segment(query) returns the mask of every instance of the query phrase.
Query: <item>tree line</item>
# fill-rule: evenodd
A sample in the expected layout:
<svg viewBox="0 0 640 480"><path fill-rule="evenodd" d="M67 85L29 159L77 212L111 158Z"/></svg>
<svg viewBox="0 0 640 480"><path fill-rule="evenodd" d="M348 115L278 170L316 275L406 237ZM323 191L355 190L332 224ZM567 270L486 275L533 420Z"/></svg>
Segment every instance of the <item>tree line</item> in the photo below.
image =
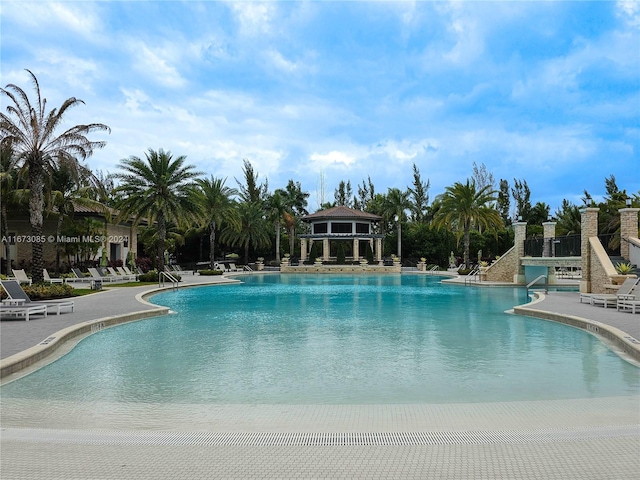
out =
<svg viewBox="0 0 640 480"><path fill-rule="evenodd" d="M63 115L71 108L83 104L82 100L70 98L59 108L48 111L35 75L28 71L34 87L35 101L19 86L10 84L1 90L8 103L5 112L0 112L1 182L2 231L7 232L9 213L27 207L33 236L42 236L43 220L48 213L57 215L56 234L91 233L105 227L90 220L80 225L74 221L74 209L84 206L103 213L107 221L131 223L139 228L139 237L155 268L164 269L167 251L190 262L206 260L212 266L220 254L237 250L246 264L251 258L264 257L278 264L283 253L300 256L296 235L308 229L300 219L308 213L308 194L295 179L290 179L284 188L270 189L267 179L261 179L249 160L243 160L242 179L234 179L234 186L225 178L206 176L187 163L186 156L174 156L170 151L149 149L144 154L120 160L117 172L93 172L84 162L97 149L104 147L105 141L93 141L88 137L95 132L109 132L109 127L102 124L75 125L63 131ZM485 165L474 165L470 177L463 182L456 182L430 201L430 181L423 180L417 165L413 164L413 182L405 189L391 188L379 193L369 176L353 190L350 180L341 181L335 189L333 201L321 203L320 210L340 205L382 216L377 233L385 234L384 255L396 254L406 260L424 258L434 264L447 265L452 251L468 266L478 261L500 255L513 245L513 232L509 227L515 221L527 221L529 235L541 235L543 223L551 218L549 206L543 202L531 203L531 193L525 179L495 180ZM601 203L601 232L616 232L617 210L626 204L627 192L618 188L615 177L605 178L606 196ZM580 207L565 200L555 214L558 235L580 233ZM44 264L42 244L33 243L31 268L34 281L41 281ZM101 245L59 245L55 267L60 268L62 256L82 255L81 249L88 249L89 254ZM596 206L594 199L585 191L582 205ZM640 194L633 194L633 205L640 205Z"/></svg>

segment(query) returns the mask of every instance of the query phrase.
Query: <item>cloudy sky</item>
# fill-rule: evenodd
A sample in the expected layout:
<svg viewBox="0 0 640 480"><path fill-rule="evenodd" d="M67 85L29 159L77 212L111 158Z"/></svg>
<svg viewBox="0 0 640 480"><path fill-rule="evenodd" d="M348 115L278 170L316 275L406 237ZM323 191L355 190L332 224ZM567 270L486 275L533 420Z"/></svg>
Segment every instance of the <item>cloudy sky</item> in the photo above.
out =
<svg viewBox="0 0 640 480"><path fill-rule="evenodd" d="M226 178L229 186L242 177L242 159L248 159L271 190L285 186L289 178L301 182L314 212L320 199L331 200L340 180L350 180L354 188L370 175L377 192L411 186L414 162L430 185L431 200L451 184L471 177L473 164L486 166L496 179L527 180L533 202L544 201L555 210L565 197L578 205L585 189L595 196L604 194L604 178L614 174L621 189L640 192L640 3L636 1L437 2L323 1L252 2L182 1L2 1L0 7L2 87L12 82L32 92L25 69L35 72L50 107L58 107L66 98L77 97L87 102L65 117L69 125L101 121L112 128L111 134L93 135L109 144L88 160L91 169L115 172L120 159L162 148L183 156L205 174Z"/></svg>

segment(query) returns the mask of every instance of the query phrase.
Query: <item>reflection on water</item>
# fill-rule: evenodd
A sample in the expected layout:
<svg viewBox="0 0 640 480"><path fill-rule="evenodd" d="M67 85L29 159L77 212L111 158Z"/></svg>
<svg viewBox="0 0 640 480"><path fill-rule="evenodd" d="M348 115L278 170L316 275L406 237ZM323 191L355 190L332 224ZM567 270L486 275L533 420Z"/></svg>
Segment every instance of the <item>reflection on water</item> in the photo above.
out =
<svg viewBox="0 0 640 480"><path fill-rule="evenodd" d="M152 300L179 313L107 329L84 340L68 355L32 375L2 387L2 397L59 401L173 404L371 404L482 402L637 395L640 389L640 370L621 360L589 334L566 326L502 313L514 305L527 302L524 289L499 288L494 289L441 285L436 277L400 276L283 275L247 277L244 284L186 289L157 295Z"/></svg>

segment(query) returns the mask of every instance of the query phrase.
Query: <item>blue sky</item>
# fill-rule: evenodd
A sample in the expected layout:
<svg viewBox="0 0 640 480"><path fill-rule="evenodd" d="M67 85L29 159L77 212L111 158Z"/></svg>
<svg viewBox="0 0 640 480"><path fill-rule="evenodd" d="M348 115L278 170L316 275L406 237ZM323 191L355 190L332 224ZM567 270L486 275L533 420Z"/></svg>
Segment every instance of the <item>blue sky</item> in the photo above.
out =
<svg viewBox="0 0 640 480"><path fill-rule="evenodd" d="M2 87L12 82L31 92L25 67L35 73L51 108L74 96L87 102L67 115L68 124L100 122L110 125L112 133L95 135L109 143L87 161L92 170L116 172L119 159L161 148L183 156L206 175L226 178L229 186L242 177L242 159L248 159L271 190L285 186L289 179L297 180L308 193L311 212L322 198L330 201L340 180L350 180L354 188L369 176L380 194L391 187L405 189L412 184L412 165L416 163L424 180L429 180L431 200L456 181L464 182L472 173L473 163L486 166L496 180L527 180L533 202L544 201L555 210L565 198L579 205L584 188L597 197L604 193L604 179L612 174L627 192L640 192L640 3L636 1L578 2L418 2L316 1L296 2L132 1L64 2L3 0L0 6Z"/></svg>

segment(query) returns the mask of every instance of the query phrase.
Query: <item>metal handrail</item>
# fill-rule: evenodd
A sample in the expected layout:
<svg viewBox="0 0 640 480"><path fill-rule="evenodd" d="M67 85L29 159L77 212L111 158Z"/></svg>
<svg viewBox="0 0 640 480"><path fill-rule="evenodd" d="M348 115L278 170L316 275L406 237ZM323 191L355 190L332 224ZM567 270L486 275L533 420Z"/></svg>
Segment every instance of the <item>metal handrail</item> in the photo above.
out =
<svg viewBox="0 0 640 480"><path fill-rule="evenodd" d="M540 280L543 279L545 280L544 285L544 292L548 294L548 277L545 275L540 275L535 279L528 284L527 284L526 288L527 292L527 295L529 295L529 289Z"/></svg>
<svg viewBox="0 0 640 480"><path fill-rule="evenodd" d="M467 281L469 281L469 283L477 282L478 280L479 270L480 272L479 268L476 267L471 270L465 277L465 285L467 285ZM475 280L470 277L476 277Z"/></svg>
<svg viewBox="0 0 640 480"><path fill-rule="evenodd" d="M164 278L168 279L172 284L172 288L177 289L178 287L179 282L174 276L169 273L165 271L160 271L159 274L159 287L164 286Z"/></svg>

